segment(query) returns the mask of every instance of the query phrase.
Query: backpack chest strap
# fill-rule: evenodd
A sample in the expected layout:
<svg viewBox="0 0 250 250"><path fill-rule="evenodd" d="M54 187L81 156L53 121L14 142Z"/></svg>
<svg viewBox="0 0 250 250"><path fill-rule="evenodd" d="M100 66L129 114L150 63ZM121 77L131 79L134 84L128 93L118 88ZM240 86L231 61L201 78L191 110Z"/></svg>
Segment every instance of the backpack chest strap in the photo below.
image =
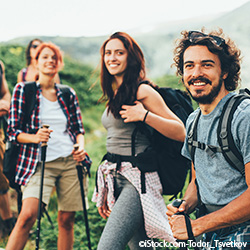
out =
<svg viewBox="0 0 250 250"><path fill-rule="evenodd" d="M199 119L201 115L201 110L199 110L191 126L188 136L188 145L189 151L191 155L192 160L194 163L194 157L196 148L198 148L205 151L207 153L213 158L217 152L222 153L223 151L221 147L219 146L208 145L204 143L197 140L197 128Z"/></svg>
<svg viewBox="0 0 250 250"><path fill-rule="evenodd" d="M204 143L197 141L191 140L193 141L188 142L189 146L193 148L198 148L205 151L207 153L213 158L217 152L222 153L222 151L221 147L210 145L208 145Z"/></svg>

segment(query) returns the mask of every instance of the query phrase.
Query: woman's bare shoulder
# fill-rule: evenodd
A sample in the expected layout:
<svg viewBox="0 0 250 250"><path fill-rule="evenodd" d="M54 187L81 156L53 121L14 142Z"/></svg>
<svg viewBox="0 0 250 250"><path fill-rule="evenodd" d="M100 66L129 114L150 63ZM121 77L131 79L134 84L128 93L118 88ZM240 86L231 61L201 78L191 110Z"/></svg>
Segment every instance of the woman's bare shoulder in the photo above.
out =
<svg viewBox="0 0 250 250"><path fill-rule="evenodd" d="M154 93L156 92L153 87L148 84L141 84L138 88L137 95L137 99L140 100L141 100L149 96L150 95L156 94Z"/></svg>

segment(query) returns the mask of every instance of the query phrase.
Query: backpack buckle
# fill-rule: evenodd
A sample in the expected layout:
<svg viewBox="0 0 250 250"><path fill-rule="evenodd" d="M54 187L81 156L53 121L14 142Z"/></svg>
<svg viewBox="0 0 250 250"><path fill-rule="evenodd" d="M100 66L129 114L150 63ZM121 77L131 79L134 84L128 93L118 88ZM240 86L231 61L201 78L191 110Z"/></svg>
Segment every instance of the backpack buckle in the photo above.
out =
<svg viewBox="0 0 250 250"><path fill-rule="evenodd" d="M227 131L222 131L220 134L220 138L223 139L225 139L228 135Z"/></svg>
<svg viewBox="0 0 250 250"><path fill-rule="evenodd" d="M198 142L198 148L202 150L205 150L206 149L206 145L205 144L198 141L197 144Z"/></svg>
<svg viewBox="0 0 250 250"><path fill-rule="evenodd" d="M190 131L188 135L188 139L189 137L191 139L193 136L193 131Z"/></svg>
<svg viewBox="0 0 250 250"><path fill-rule="evenodd" d="M227 145L222 147L222 151L227 152L229 151L229 146Z"/></svg>
<svg viewBox="0 0 250 250"><path fill-rule="evenodd" d="M213 158L215 157L217 151L215 146L214 148L212 145L206 145L205 149L205 153L206 151L210 157Z"/></svg>

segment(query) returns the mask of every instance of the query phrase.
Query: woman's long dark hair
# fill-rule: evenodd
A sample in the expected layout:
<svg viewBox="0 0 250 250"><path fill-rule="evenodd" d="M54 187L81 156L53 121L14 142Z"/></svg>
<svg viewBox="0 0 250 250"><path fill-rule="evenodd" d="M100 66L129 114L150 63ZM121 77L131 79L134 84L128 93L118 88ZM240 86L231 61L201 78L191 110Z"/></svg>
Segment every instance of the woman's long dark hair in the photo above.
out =
<svg viewBox="0 0 250 250"><path fill-rule="evenodd" d="M29 66L31 62L30 50L33 42L36 41L40 42L41 44L43 41L37 38L36 38L32 40L31 40L28 45L26 49L26 53L25 51L26 55L26 62L27 66Z"/></svg>
<svg viewBox="0 0 250 250"><path fill-rule="evenodd" d="M123 104L132 104L136 99L137 90L140 82L145 78L145 64L144 57L142 51L136 41L131 37L127 34L123 32L116 32L107 39L103 44L100 51L101 53L101 85L103 93L101 100L107 100L108 111L111 111L116 118L120 117L119 112ZM115 95L112 86L114 76L109 73L106 67L104 62L105 48L107 43L113 39L119 39L123 44L128 53L127 62L127 67L124 74L123 81L116 94Z"/></svg>

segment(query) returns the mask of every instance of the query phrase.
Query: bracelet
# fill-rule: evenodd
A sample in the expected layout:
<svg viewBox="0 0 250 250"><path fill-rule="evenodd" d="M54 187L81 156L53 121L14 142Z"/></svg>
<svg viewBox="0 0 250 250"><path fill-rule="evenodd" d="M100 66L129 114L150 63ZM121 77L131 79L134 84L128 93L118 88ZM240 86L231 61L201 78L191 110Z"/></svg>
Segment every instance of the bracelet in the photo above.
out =
<svg viewBox="0 0 250 250"><path fill-rule="evenodd" d="M149 110L148 110L145 115L143 120L143 124L144 123L149 112Z"/></svg>

